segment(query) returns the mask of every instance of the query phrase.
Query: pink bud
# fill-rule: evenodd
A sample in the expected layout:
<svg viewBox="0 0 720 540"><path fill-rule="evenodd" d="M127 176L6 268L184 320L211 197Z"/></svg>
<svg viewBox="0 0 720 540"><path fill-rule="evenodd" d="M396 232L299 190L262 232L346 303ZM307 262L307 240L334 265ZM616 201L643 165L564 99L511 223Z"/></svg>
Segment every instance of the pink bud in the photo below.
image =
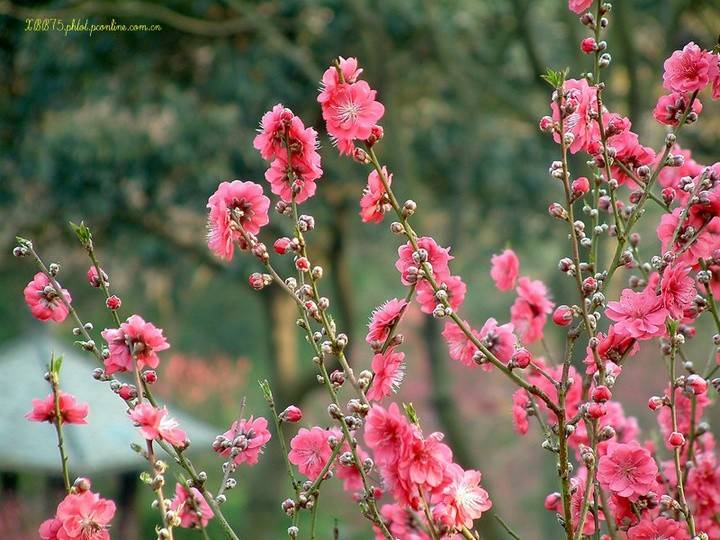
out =
<svg viewBox="0 0 720 540"><path fill-rule="evenodd" d="M544 502L544 506L546 510L553 511L557 509L561 499L561 495L557 492L554 492L548 495L547 495Z"/></svg>
<svg viewBox="0 0 720 540"><path fill-rule="evenodd" d="M662 194L663 200L668 205L674 200L676 196L676 192L674 188L670 187L667 187L662 190Z"/></svg>
<svg viewBox="0 0 720 540"><path fill-rule="evenodd" d="M382 127L378 125L374 125L371 129L371 134L365 142L370 146L372 146L382 139L383 135L384 135L384 131Z"/></svg>
<svg viewBox="0 0 720 540"><path fill-rule="evenodd" d="M249 276L249 283L254 290L260 290L264 288L265 284L264 279L261 273L255 272Z"/></svg>
<svg viewBox="0 0 720 540"><path fill-rule="evenodd" d="M539 123L539 127L541 131L545 132L549 132L553 130L553 127L554 123L551 117L549 116L544 116L540 119Z"/></svg>
<svg viewBox="0 0 720 540"><path fill-rule="evenodd" d="M289 250L292 243L290 239L286 237L281 237L276 240L273 245L275 252L283 256Z"/></svg>
<svg viewBox="0 0 720 540"><path fill-rule="evenodd" d="M651 410L655 411L659 409L664 405L662 397L654 396L650 398L648 402L648 406Z"/></svg>
<svg viewBox="0 0 720 540"><path fill-rule="evenodd" d="M532 360L532 356L530 352L525 348L520 348L514 352L511 361L513 365L521 369L527 368L530 364Z"/></svg>
<svg viewBox="0 0 720 540"><path fill-rule="evenodd" d="M581 45L581 50L586 54L590 54L595 51L597 46L596 41L592 38L587 38L582 40Z"/></svg>
<svg viewBox="0 0 720 540"><path fill-rule="evenodd" d="M107 297L106 304L107 308L113 311L114 311L120 308L122 304L121 299L115 295L113 295L108 298Z"/></svg>
<svg viewBox="0 0 720 540"><path fill-rule="evenodd" d="M705 393L707 389L707 381L702 377L696 374L692 374L687 377L686 382L687 387L689 387L695 395L697 395Z"/></svg>
<svg viewBox="0 0 720 540"><path fill-rule="evenodd" d="M571 185L573 194L576 198L581 196L585 194L589 191L590 187L588 178L584 177L579 177L573 181L572 186Z"/></svg>
<svg viewBox="0 0 720 540"><path fill-rule="evenodd" d="M594 293L597 289L597 280L593 277L590 276L585 279L582 284L583 292L587 295Z"/></svg>
<svg viewBox="0 0 720 540"><path fill-rule="evenodd" d="M599 419L607 413L607 406L603 403L599 403L593 402L588 405L588 413L591 417L595 419Z"/></svg>
<svg viewBox="0 0 720 540"><path fill-rule="evenodd" d="M608 387L603 385L601 385L594 388L592 392L592 398L594 402L603 403L608 401L612 398L612 394Z"/></svg>
<svg viewBox="0 0 720 540"><path fill-rule="evenodd" d="M571 324L573 319L573 312L571 308L566 305L561 305L556 308L553 314L552 319L554 323L559 326L563 327L567 326Z"/></svg>
<svg viewBox="0 0 720 540"><path fill-rule="evenodd" d="M548 210L549 214L553 217L560 219L567 219L567 213L563 206L556 202L549 204Z"/></svg>
<svg viewBox="0 0 720 540"><path fill-rule="evenodd" d="M668 437L667 441L670 446L675 447L682 447L685 443L685 438L683 434L675 431L671 433Z"/></svg>
<svg viewBox="0 0 720 540"><path fill-rule="evenodd" d="M90 490L92 486L91 480L85 477L78 477L73 484L73 488L76 492L80 493L85 492Z"/></svg>
<svg viewBox="0 0 720 540"><path fill-rule="evenodd" d="M595 156L597 156L601 154L602 150L601 142L598 140L593 140L588 143L587 147L587 151L590 155Z"/></svg>
<svg viewBox="0 0 720 540"><path fill-rule="evenodd" d="M145 370L142 375L145 382L149 384L154 384L157 380L157 375L156 371L152 370Z"/></svg>
<svg viewBox="0 0 720 540"><path fill-rule="evenodd" d="M88 268L87 274L87 279L89 283L92 287L99 288L101 285L101 281L98 275L97 268L93 265ZM108 278L105 272L101 268L102 280L106 283L108 282Z"/></svg>
<svg viewBox="0 0 720 540"><path fill-rule="evenodd" d="M123 400L127 401L136 397L137 397L137 391L135 387L131 385L127 384L123 384L118 390L118 394Z"/></svg>
<svg viewBox="0 0 720 540"><path fill-rule="evenodd" d="M309 271L310 267L310 263L308 259L305 257L298 257L295 261L295 267L300 271L305 272Z"/></svg>
<svg viewBox="0 0 720 540"><path fill-rule="evenodd" d="M301 409L293 405L289 405L284 411L280 413L279 417L281 421L289 423L294 423L298 422L302 419L303 415Z"/></svg>

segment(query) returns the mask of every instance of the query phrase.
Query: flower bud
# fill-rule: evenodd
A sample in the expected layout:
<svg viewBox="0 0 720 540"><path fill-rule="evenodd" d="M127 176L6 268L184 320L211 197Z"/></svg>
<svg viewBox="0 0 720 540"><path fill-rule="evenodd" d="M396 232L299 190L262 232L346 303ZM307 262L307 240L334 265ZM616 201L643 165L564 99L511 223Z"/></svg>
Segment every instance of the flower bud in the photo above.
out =
<svg viewBox="0 0 720 540"><path fill-rule="evenodd" d="M530 352L525 348L520 348L514 352L511 361L512 366L518 368L523 369L527 368L530 364L532 360L532 356Z"/></svg>
<svg viewBox="0 0 720 540"><path fill-rule="evenodd" d="M147 370L142 373L143 380L147 383L149 384L153 384L158 381L157 380L157 375L156 371L152 370Z"/></svg>
<svg viewBox="0 0 720 540"><path fill-rule="evenodd" d="M544 116L540 119L539 123L539 127L541 131L546 132L551 132L553 129L554 123L551 117L549 116Z"/></svg>
<svg viewBox="0 0 720 540"><path fill-rule="evenodd" d="M106 307L111 310L114 311L120 308L122 304L122 303L121 299L117 296L115 295L111 295L113 296L108 297L106 301Z"/></svg>
<svg viewBox="0 0 720 540"><path fill-rule="evenodd" d="M706 392L707 388L707 382L704 378L699 375L695 374L690 374L686 379L686 386L696 395L702 394Z"/></svg>
<svg viewBox="0 0 720 540"><path fill-rule="evenodd" d="M295 265L296 269L302 272L306 272L310 270L310 265L311 267L309 260L305 257L298 257L295 261Z"/></svg>
<svg viewBox="0 0 720 540"><path fill-rule="evenodd" d="M294 405L290 405L283 411L279 414L279 418L282 422L293 423L297 423L302 419L303 415L301 409Z"/></svg>
<svg viewBox="0 0 720 540"><path fill-rule="evenodd" d="M287 237L281 237L274 241L273 247L276 253L283 255L291 249L292 243L291 239Z"/></svg>
<svg viewBox="0 0 720 540"><path fill-rule="evenodd" d="M577 198L585 194L589 191L590 187L589 180L585 177L579 177L573 181L572 186L572 192L574 197Z"/></svg>
<svg viewBox="0 0 720 540"><path fill-rule="evenodd" d="M587 38L582 40L580 47L583 53L587 54L591 54L596 50L597 46L596 41L592 38Z"/></svg>
<svg viewBox="0 0 720 540"><path fill-rule="evenodd" d="M649 399L648 404L648 406L651 410L656 411L660 409L664 404L664 402L662 398L658 396L653 396Z"/></svg>
<svg viewBox="0 0 720 540"><path fill-rule="evenodd" d="M669 434L667 441L671 447L682 447L685 443L685 438L683 434L679 432L675 431Z"/></svg>
<svg viewBox="0 0 720 540"><path fill-rule="evenodd" d="M601 385L594 388L592 392L592 400L599 403L603 403L608 401L612 398L612 394L608 387L603 385Z"/></svg>
<svg viewBox="0 0 720 540"><path fill-rule="evenodd" d="M91 482L89 478L83 477L78 477L73 484L73 488L76 492L80 493L88 491L91 489Z"/></svg>
<svg viewBox="0 0 720 540"><path fill-rule="evenodd" d="M594 402L589 404L587 410L588 414L591 418L598 419L605 415L607 412L607 406L603 403Z"/></svg>
<svg viewBox="0 0 720 540"><path fill-rule="evenodd" d="M559 326L563 327L567 326L571 324L573 319L573 312L571 308L566 305L561 305L556 308L553 314L552 319L554 323Z"/></svg>

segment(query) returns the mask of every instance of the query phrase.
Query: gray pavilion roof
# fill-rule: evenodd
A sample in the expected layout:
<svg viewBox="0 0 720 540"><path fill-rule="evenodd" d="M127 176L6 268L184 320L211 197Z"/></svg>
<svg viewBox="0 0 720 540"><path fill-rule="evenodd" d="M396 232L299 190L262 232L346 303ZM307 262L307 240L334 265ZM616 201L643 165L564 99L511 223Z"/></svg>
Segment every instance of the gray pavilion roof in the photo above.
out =
<svg viewBox="0 0 720 540"><path fill-rule="evenodd" d="M103 473L115 473L142 469L146 464L130 447L130 442L143 443L138 431L127 416L125 404L104 384L93 380L91 373L97 365L83 352L52 338L49 334L40 332L0 347L0 374L2 381L0 388L0 471L32 472L60 474L60 461L54 428L48 423L29 422L24 416L32 407L32 398L44 398L51 392L50 386L43 378L52 352L64 356L61 374L61 389L76 396L79 402L89 403L88 425L64 425L63 430L71 473L76 476ZM176 418L192 442L188 452L209 451L211 442L219 431L207 424L169 407L170 415Z"/></svg>

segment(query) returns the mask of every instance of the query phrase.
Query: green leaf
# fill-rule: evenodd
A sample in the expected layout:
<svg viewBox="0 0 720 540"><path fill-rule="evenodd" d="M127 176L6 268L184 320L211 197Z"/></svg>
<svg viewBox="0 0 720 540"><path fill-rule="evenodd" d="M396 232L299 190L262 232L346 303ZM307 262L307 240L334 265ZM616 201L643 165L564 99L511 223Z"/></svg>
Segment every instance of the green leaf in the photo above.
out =
<svg viewBox="0 0 720 540"><path fill-rule="evenodd" d="M273 403L273 397L271 389L269 382L265 378L265 380L258 381L264 397L267 402L272 405Z"/></svg>
<svg viewBox="0 0 720 540"><path fill-rule="evenodd" d="M64 359L63 355L57 356L53 353L51 353L50 368L51 373L52 373L59 377L61 367Z"/></svg>
<svg viewBox="0 0 720 540"><path fill-rule="evenodd" d="M419 418L412 402L405 404L404 402L403 407L408 418L413 425L419 426L420 424Z"/></svg>
<svg viewBox="0 0 720 540"><path fill-rule="evenodd" d="M563 85L569 72L569 68L565 68L565 69L561 71L557 71L547 67L546 73L540 77L547 82L551 86L556 89L562 88Z"/></svg>
<svg viewBox="0 0 720 540"><path fill-rule="evenodd" d="M87 247L91 246L92 240L92 235L90 229L82 221L79 225L69 220L69 225L82 245L87 248Z"/></svg>

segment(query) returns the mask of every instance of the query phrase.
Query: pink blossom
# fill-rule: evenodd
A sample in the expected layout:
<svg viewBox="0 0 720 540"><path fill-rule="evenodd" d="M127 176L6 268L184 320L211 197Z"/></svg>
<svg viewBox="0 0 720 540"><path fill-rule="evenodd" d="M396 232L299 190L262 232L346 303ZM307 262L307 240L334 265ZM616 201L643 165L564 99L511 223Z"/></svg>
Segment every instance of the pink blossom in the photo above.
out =
<svg viewBox="0 0 720 540"><path fill-rule="evenodd" d="M703 217L691 212L690 216L683 223L678 238L691 226L696 231L700 231L691 245L681 255L676 262L684 262L694 267L698 264L698 258L710 258L713 251L720 241L720 218L713 218L706 225ZM677 241L671 247L671 243L678 225L683 208L676 208L671 214L667 213L663 214L656 230L658 237L661 241L663 252L671 250L678 252L684 247Z"/></svg>
<svg viewBox="0 0 720 540"><path fill-rule="evenodd" d="M490 274L495 284L496 288L500 291L509 291L514 287L519 273L519 260L514 251L510 249L506 249L500 254L493 255L491 259L491 269Z"/></svg>
<svg viewBox="0 0 720 540"><path fill-rule="evenodd" d="M93 287L97 288L101 287L103 282L108 286L108 276L101 268L100 271L102 274L102 282L97 269L93 263L89 268L86 274L87 279L89 284Z"/></svg>
<svg viewBox="0 0 720 540"><path fill-rule="evenodd" d="M179 428L179 423L174 419L167 416L168 414L167 407L157 408L147 402L143 402L128 411L129 416L139 428L142 436L147 440L163 440L176 447L185 447L187 440L187 436L185 432Z"/></svg>
<svg viewBox="0 0 720 540"><path fill-rule="evenodd" d="M260 153L263 159L269 160L275 157L279 154L287 151L283 146L283 138L285 134L285 129L289 124L294 115L290 109L286 109L282 104L278 103L269 111L264 114L260 122L260 131L253 141L253 145Z"/></svg>
<svg viewBox="0 0 720 540"><path fill-rule="evenodd" d="M349 154L352 150L354 140L365 140L370 136L372 129L384 114L384 106L376 100L376 91L370 88L367 82L360 80L352 83L342 82L334 86L332 90L326 94L327 100L321 101L322 115L326 123L327 132L337 143L342 153Z"/></svg>
<svg viewBox="0 0 720 540"><path fill-rule="evenodd" d="M690 42L680 51L675 51L664 63L663 86L669 90L676 92L693 92L702 90L709 83L714 61L717 66L717 61L712 54L699 48L694 42Z"/></svg>
<svg viewBox="0 0 720 540"><path fill-rule="evenodd" d="M539 280L531 280L526 277L521 277L516 291L518 295L511 308L511 320L523 343L527 345L541 339L543 335L543 330L547 320L547 315L552 312L554 305L549 299L546 286Z"/></svg>
<svg viewBox="0 0 720 540"><path fill-rule="evenodd" d="M564 132L571 133L575 137L569 147L570 152L574 154L581 150L586 149L591 141L593 132L593 124L597 124L591 117L591 112L597 111L597 97L595 89L589 86L585 79L567 79L564 84L563 89L565 93L565 104L572 103L575 107L575 111L563 120ZM560 122L560 112L557 104L554 100L551 104L552 117L555 122ZM556 142L560 142L560 135L555 132L554 137Z"/></svg>
<svg viewBox="0 0 720 540"><path fill-rule="evenodd" d="M184 528L199 527L206 527L210 519L214 518L214 513L198 489L194 488L188 488L179 483L176 483L175 492L175 496L172 501L170 508L176 512L181 521L180 526Z"/></svg>
<svg viewBox="0 0 720 540"><path fill-rule="evenodd" d="M272 192L286 202L294 201L299 204L304 202L315 194L317 187L315 183L322 175L319 159L310 162L295 155L294 154L289 162L286 156L279 155L272 162L270 167L265 171L265 179L270 183Z"/></svg>
<svg viewBox="0 0 720 540"><path fill-rule="evenodd" d="M440 498L441 503L446 509L445 513L447 517L443 522L455 530L464 527L472 529L473 521L480 518L484 512L488 511L492 506L488 493L480 487L481 473L475 470L464 470L459 466L453 463L448 468L450 482L442 491Z"/></svg>
<svg viewBox="0 0 720 540"><path fill-rule="evenodd" d="M464 301L467 290L467 286L459 276L449 276L441 281L439 284L447 293L447 300L451 308L456 311L460 308ZM417 300L420 305L421 311L428 314L432 314L436 306L440 303L435 296L435 292L431 284L426 280L422 280L417 285Z"/></svg>
<svg viewBox="0 0 720 540"><path fill-rule="evenodd" d="M64 321L67 316L69 311L57 292L50 283L49 278L42 272L37 272L32 280L28 283L24 290L24 295L25 301L34 317L41 321L49 321L60 322ZM72 300L70 293L65 289L61 289L61 294L69 304Z"/></svg>
<svg viewBox="0 0 720 540"><path fill-rule="evenodd" d="M134 370L133 356L137 363L138 370L147 366L153 369L157 368L159 361L158 352L168 349L170 345L163 335L163 331L145 320L138 315L133 315L117 329L105 329L101 334L108 344L110 356L105 359L106 374L112 374L116 372L130 371Z"/></svg>
<svg viewBox="0 0 720 540"><path fill-rule="evenodd" d="M568 0L568 8L576 14L580 14L585 11L589 9L592 5L594 0Z"/></svg>
<svg viewBox="0 0 720 540"><path fill-rule="evenodd" d="M363 222L381 223L383 219L386 209L390 205L387 200L385 187L377 171L375 169L369 174L367 187L363 190L363 195L360 201L360 215ZM382 166L382 173L389 186L392 182L393 175L388 173L385 166Z"/></svg>
<svg viewBox="0 0 720 540"><path fill-rule="evenodd" d="M245 463L251 466L258 463L259 457L268 441L271 439L271 434L268 429L268 423L266 419L262 417L255 418L252 416L248 419L242 418L233 422L229 430L219 437L229 442L229 446L217 449L224 457L233 456L233 462L237 465Z"/></svg>
<svg viewBox="0 0 720 540"><path fill-rule="evenodd" d="M694 279L689 275L690 267L682 263L680 263L666 268L662 276L660 291L660 296L664 307L673 318L677 320L682 320L685 312L690 309L697 293Z"/></svg>
<svg viewBox="0 0 720 540"><path fill-rule="evenodd" d="M114 502L101 498L98 494L88 491L68 494L62 502L58 505L56 517L62 523L62 527L57 530L57 540L109 540L110 536L108 530L109 524L115 513L116 508Z"/></svg>
<svg viewBox="0 0 720 540"><path fill-rule="evenodd" d="M386 504L381 507L380 513L383 519L394 538L405 540L430 540L430 538L426 533L414 514L410 509L399 504ZM375 536L377 540L384 540L386 537L378 527L374 525Z"/></svg>
<svg viewBox="0 0 720 540"><path fill-rule="evenodd" d="M497 321L493 318L489 318L480 330L478 336L486 347L497 359L506 364L510 361L515 350L516 340L513 324L509 323L498 325Z"/></svg>
<svg viewBox="0 0 720 540"><path fill-rule="evenodd" d="M459 326L452 321L446 322L442 335L448 346L450 358L460 362L466 366L473 367L477 365L475 361L475 354L478 350L474 344L467 336ZM480 333L473 329L472 333L479 341Z"/></svg>
<svg viewBox="0 0 720 540"><path fill-rule="evenodd" d="M401 300L396 298L387 301L376 309L372 315L369 324L369 330L366 336L366 342L370 344L384 342L390 334L391 329L397 322L402 315L408 304L405 300Z"/></svg>
<svg viewBox="0 0 720 540"><path fill-rule="evenodd" d="M528 414L527 408L530 404L529 398L525 390L519 389L513 393L512 398L513 405L512 409L513 421L513 425L516 432L521 435L525 435L528 431L529 427Z"/></svg>
<svg viewBox="0 0 720 540"><path fill-rule="evenodd" d="M77 403L76 398L72 395L61 391L59 394L59 408L63 424L87 424L86 418L89 411L89 405ZM54 423L56 418L54 394L49 394L45 399L32 399L32 410L25 415L28 420L38 422L47 422Z"/></svg>
<svg viewBox="0 0 720 540"><path fill-rule="evenodd" d="M654 519L646 514L638 524L628 529L627 536L627 540L689 540L689 536L685 528L684 524L679 521L661 516L655 517Z"/></svg>
<svg viewBox="0 0 720 540"><path fill-rule="evenodd" d="M615 162L621 162L628 170L633 171L641 166L652 164L655 159L655 153L652 148L641 145L639 141L638 135L631 131L626 130L609 139L610 145L616 150ZM623 168L615 163L611 166L611 171L612 177L617 179L620 184L624 184L632 181Z"/></svg>
<svg viewBox="0 0 720 540"><path fill-rule="evenodd" d="M270 201L263 193L262 187L254 182L235 180L231 182L222 182L208 200L207 207L209 211L208 218L208 246L218 256L229 261L233 256L235 243L244 243L243 236L238 227L251 234L258 234L261 227L269 222L268 212Z"/></svg>
<svg viewBox="0 0 720 540"><path fill-rule="evenodd" d="M409 484L416 485L423 491L430 491L442 485L446 480L446 469L452 461L452 450L442 442L443 434L435 432L424 438L418 433L405 442L404 448L399 465L400 476Z"/></svg>
<svg viewBox="0 0 720 540"><path fill-rule="evenodd" d="M635 501L639 496L644 496L656 486L657 465L647 449L634 442L627 444L619 444L613 443L608 445L606 454L600 458L597 473L597 478L602 487L621 497L629 498Z"/></svg>
<svg viewBox="0 0 720 540"><path fill-rule="evenodd" d="M305 428L301 428L296 436L292 438L290 445L291 449L287 457L291 463L297 466L299 471L311 480L315 480L318 476L330 458L332 451L329 441L332 432L316 426L309 429Z"/></svg>
<svg viewBox="0 0 720 540"><path fill-rule="evenodd" d="M397 391L404 378L405 370L404 362L405 354L401 352L395 352L391 346L383 353L375 354L373 358L371 368L374 375L371 385L366 394L367 398L374 401L379 401Z"/></svg>
<svg viewBox="0 0 720 540"><path fill-rule="evenodd" d="M653 112L654 118L661 124L672 126L678 126L681 118L687 109L689 100L684 93L673 92L673 93L660 97ZM692 103L692 112L699 116L702 110L702 105L699 99L695 98Z"/></svg>
<svg viewBox="0 0 720 540"><path fill-rule="evenodd" d="M437 281L442 281L450 276L449 263L453 258L450 254L450 248L443 248L438 245L432 237L421 237L417 239L418 248L427 252L427 263L431 266L434 276ZM418 268L418 264L413 259L414 248L410 242L398 248L398 253L399 257L395 264L396 269L401 273L401 280L404 285L410 285L414 283L413 279L409 274L410 268Z"/></svg>
<svg viewBox="0 0 720 540"><path fill-rule="evenodd" d="M392 402L387 410L378 404L373 404L365 420L364 435L365 443L373 452L375 460L381 466L396 462L399 457L403 444L412 434L414 430L406 418L400 411L397 404Z"/></svg>
<svg viewBox="0 0 720 540"><path fill-rule="evenodd" d="M348 58L338 57L338 66L331 66L324 72L321 82L321 91L317 99L319 103L324 104L332 100L335 91L344 84L351 84L356 82L358 78L362 73L363 69L358 67L358 63L357 59L353 57Z"/></svg>
<svg viewBox="0 0 720 540"><path fill-rule="evenodd" d="M62 526L62 521L56 518L52 518L43 522L40 527L38 531L41 540L58 540L58 533Z"/></svg>
<svg viewBox="0 0 720 540"><path fill-rule="evenodd" d="M665 320L668 314L663 305L661 298L656 296L652 288L647 287L643 292L635 292L629 288L623 290L619 301L608 302L605 314L611 320L617 322L614 326L617 333L623 335L627 335L639 340L644 340L665 335Z"/></svg>

